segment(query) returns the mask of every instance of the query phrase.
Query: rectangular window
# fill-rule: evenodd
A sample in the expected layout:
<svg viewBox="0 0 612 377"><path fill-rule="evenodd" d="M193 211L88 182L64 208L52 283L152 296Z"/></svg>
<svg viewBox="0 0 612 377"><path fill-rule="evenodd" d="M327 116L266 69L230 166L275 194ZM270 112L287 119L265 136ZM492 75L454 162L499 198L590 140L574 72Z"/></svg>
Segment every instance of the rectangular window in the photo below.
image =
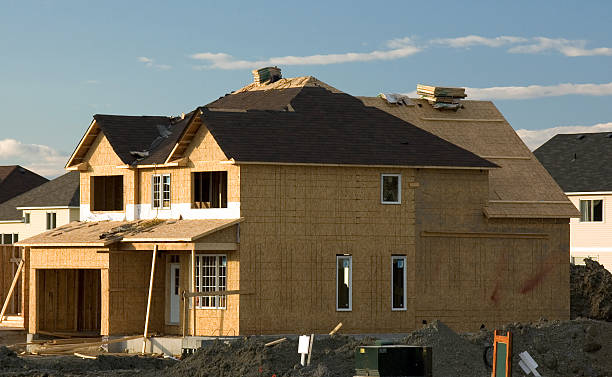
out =
<svg viewBox="0 0 612 377"><path fill-rule="evenodd" d="M48 230L56 228L56 213L54 212L47 212L46 215L46 229Z"/></svg>
<svg viewBox="0 0 612 377"><path fill-rule="evenodd" d="M91 207L93 211L123 211L123 176L119 175L117 176L95 176L91 177L90 193Z"/></svg>
<svg viewBox="0 0 612 377"><path fill-rule="evenodd" d="M13 243L17 243L19 241L19 237L18 234L13 234L13 240L12 238Z"/></svg>
<svg viewBox="0 0 612 377"><path fill-rule="evenodd" d="M197 172L192 174L193 182L193 208L227 208L227 171L216 171L214 172Z"/></svg>
<svg viewBox="0 0 612 377"><path fill-rule="evenodd" d="M580 207L581 217L580 222L603 222L603 200L599 199L600 200L580 200Z"/></svg>
<svg viewBox="0 0 612 377"><path fill-rule="evenodd" d="M4 244L8 245L13 243L12 238L12 234L0 234L0 240L2 244Z"/></svg>
<svg viewBox="0 0 612 377"><path fill-rule="evenodd" d="M24 223L29 224L30 222L30 213L26 212L24 214Z"/></svg>
<svg viewBox="0 0 612 377"><path fill-rule="evenodd" d="M352 310L352 256L348 255L337 255L337 280L336 303L336 309L339 311L348 311Z"/></svg>
<svg viewBox="0 0 612 377"><path fill-rule="evenodd" d="M196 255L195 276L196 292L223 291L227 289L227 259L225 255ZM226 309L226 296L201 296L196 298L196 308L201 308Z"/></svg>
<svg viewBox="0 0 612 377"><path fill-rule="evenodd" d="M401 174L381 174L381 204L401 204Z"/></svg>
<svg viewBox="0 0 612 377"><path fill-rule="evenodd" d="M152 208L170 208L170 174L166 174L162 175L152 175Z"/></svg>
<svg viewBox="0 0 612 377"><path fill-rule="evenodd" d="M392 256L392 273L391 278L392 280L391 285L392 289L391 293L392 299L392 310L406 310L406 256Z"/></svg>

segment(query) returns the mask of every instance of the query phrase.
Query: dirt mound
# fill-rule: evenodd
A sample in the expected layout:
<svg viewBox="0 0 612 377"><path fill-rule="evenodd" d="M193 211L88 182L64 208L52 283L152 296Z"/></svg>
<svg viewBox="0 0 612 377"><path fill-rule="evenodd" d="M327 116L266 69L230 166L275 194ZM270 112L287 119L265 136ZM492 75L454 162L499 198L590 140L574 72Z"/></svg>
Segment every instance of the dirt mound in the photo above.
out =
<svg viewBox="0 0 612 377"><path fill-rule="evenodd" d="M597 262L585 258L586 266L575 265L571 265L570 282L571 295L570 306L570 316L572 319L582 317L608 321L612 321L612 274Z"/></svg>
<svg viewBox="0 0 612 377"><path fill-rule="evenodd" d="M9 370L9 369L14 370L23 368L24 362L19 358L15 352L4 346L0 346L0 371Z"/></svg>
<svg viewBox="0 0 612 377"><path fill-rule="evenodd" d="M275 376L280 377L341 377L354 375L354 351L357 346L373 343L372 339L357 340L353 337L341 336L315 338L310 366L303 368L300 364L300 356L297 352L297 339L289 340L271 347L264 347L266 340L260 338L252 337L230 342L216 342L200 350L187 358L182 362L158 375L173 377L191 376L206 377L232 377L236 376L251 377Z"/></svg>

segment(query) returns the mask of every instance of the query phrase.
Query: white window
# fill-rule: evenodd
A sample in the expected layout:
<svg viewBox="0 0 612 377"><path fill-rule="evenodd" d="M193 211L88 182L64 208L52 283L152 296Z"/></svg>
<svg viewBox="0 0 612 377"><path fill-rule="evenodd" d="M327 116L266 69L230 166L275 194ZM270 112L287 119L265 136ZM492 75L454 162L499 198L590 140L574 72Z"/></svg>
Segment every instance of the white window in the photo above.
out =
<svg viewBox="0 0 612 377"><path fill-rule="evenodd" d="M195 280L196 292L223 291L227 289L227 259L225 255L205 255L196 255ZM196 308L226 309L226 296L222 296L204 296L196 297Z"/></svg>
<svg viewBox="0 0 612 377"><path fill-rule="evenodd" d="M603 199L597 200L580 200L580 209L581 215L580 222L603 222Z"/></svg>
<svg viewBox="0 0 612 377"><path fill-rule="evenodd" d="M336 311L348 311L352 310L352 256L348 255L337 255L337 279L336 302Z"/></svg>
<svg viewBox="0 0 612 377"><path fill-rule="evenodd" d="M9 245L18 242L18 234L0 234L0 244L4 244Z"/></svg>
<svg viewBox="0 0 612 377"><path fill-rule="evenodd" d="M161 175L152 175L152 208L170 208L170 174L165 174Z"/></svg>
<svg viewBox="0 0 612 377"><path fill-rule="evenodd" d="M48 230L56 228L56 217L57 217L55 212L47 212L46 215L46 229Z"/></svg>
<svg viewBox="0 0 612 377"><path fill-rule="evenodd" d="M24 212L24 223L29 224L30 222L30 216L31 216L29 212Z"/></svg>
<svg viewBox="0 0 612 377"><path fill-rule="evenodd" d="M406 256L392 256L391 271L391 286L392 310L406 310L407 303L406 298Z"/></svg>
<svg viewBox="0 0 612 377"><path fill-rule="evenodd" d="M401 204L401 174L381 174L381 204Z"/></svg>

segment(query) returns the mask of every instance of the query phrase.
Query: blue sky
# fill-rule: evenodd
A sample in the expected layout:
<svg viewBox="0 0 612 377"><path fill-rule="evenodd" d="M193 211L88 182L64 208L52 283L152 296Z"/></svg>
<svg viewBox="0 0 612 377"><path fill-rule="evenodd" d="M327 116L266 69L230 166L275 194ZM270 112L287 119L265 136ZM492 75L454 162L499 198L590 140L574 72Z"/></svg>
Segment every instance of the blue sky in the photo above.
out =
<svg viewBox="0 0 612 377"><path fill-rule="evenodd" d="M413 93L417 83L467 87L469 98L491 98L517 131L533 145L555 132L612 129L612 32L612 1L513 1L504 3L491 1L431 1L377 2L355 1L214 2L196 1L0 1L0 164L21 164L49 177L56 177L96 113L140 115L177 115L209 102L252 81L250 69L263 64L278 64L285 77L312 75L348 93L374 96L381 92Z"/></svg>

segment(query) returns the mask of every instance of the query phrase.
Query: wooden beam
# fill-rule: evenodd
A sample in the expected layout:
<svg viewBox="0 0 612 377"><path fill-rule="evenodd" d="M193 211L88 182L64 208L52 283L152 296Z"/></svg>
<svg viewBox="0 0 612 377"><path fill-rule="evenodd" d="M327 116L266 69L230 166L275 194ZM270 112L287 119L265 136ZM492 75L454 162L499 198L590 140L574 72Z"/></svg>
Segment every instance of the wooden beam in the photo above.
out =
<svg viewBox="0 0 612 377"><path fill-rule="evenodd" d="M231 242L227 243L204 243L178 242L177 243L171 242L162 243L142 242L137 242L133 243L129 242L124 243L122 242L118 251L135 251L140 250L149 251L153 249L154 245L158 245L158 251L162 251L185 252L189 253L194 246L197 251L204 250L233 251L238 249L238 243ZM110 251L97 251L101 253L107 253Z"/></svg>
<svg viewBox="0 0 612 377"><path fill-rule="evenodd" d="M467 238L516 238L539 239L545 239L549 238L549 235L545 233L506 233L484 232L454 232L450 231L446 232L434 232L425 231L421 232L421 237L444 237Z"/></svg>
<svg viewBox="0 0 612 377"><path fill-rule="evenodd" d="M0 312L0 323L1 323L4 317L5 312L12 296L13 292L24 265L24 263L23 259L22 259L18 267L10 287L2 308Z"/></svg>
<svg viewBox="0 0 612 377"><path fill-rule="evenodd" d="M147 304L145 324L144 331L142 349L142 353L146 352L145 351L149 322L152 293L154 280L155 266L157 251L157 245L153 248L151 267L150 282L148 294L148 299Z"/></svg>
<svg viewBox="0 0 612 377"><path fill-rule="evenodd" d="M191 248L191 278L190 291L192 294L195 293L196 289L195 284L195 248ZM191 303L192 307L191 309L193 320L192 335L195 336L196 326L196 317L195 296L191 296Z"/></svg>

